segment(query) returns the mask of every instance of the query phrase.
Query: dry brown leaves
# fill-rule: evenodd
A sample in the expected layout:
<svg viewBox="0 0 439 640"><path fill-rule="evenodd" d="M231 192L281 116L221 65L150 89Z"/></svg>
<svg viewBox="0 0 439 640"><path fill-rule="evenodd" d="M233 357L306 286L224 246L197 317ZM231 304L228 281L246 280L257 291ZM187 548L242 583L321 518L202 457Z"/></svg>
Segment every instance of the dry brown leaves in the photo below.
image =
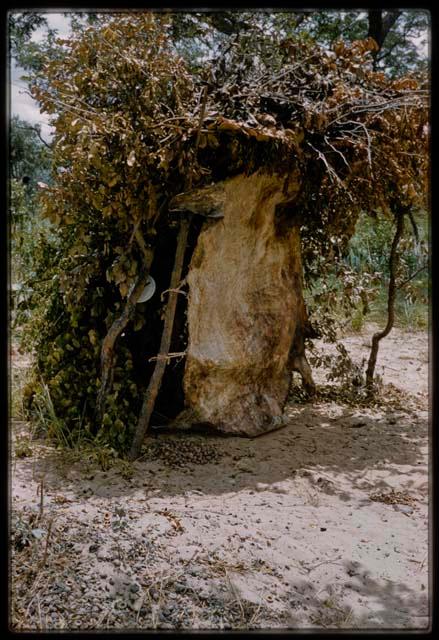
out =
<svg viewBox="0 0 439 640"><path fill-rule="evenodd" d="M371 501L379 502L387 504L403 504L412 506L416 503L416 498L412 497L407 492L399 491L392 490L387 492L377 493L368 496Z"/></svg>

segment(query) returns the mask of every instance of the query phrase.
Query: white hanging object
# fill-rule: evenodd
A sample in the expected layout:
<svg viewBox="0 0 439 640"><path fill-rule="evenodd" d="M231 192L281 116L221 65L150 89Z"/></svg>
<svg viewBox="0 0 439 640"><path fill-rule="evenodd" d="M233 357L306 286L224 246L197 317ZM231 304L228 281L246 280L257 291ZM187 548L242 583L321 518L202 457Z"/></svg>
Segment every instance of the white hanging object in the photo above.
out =
<svg viewBox="0 0 439 640"><path fill-rule="evenodd" d="M154 294L156 289L156 284L152 276L148 276L147 284L140 295L137 301L137 304L145 302L151 298ZM134 288L134 282L129 291L129 296Z"/></svg>

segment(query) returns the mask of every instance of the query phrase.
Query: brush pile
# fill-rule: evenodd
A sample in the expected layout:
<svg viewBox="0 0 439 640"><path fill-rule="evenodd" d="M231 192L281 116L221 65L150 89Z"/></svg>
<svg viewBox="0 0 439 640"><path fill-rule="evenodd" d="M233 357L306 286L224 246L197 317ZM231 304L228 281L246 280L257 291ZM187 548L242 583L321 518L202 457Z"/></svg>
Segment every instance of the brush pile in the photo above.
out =
<svg viewBox="0 0 439 640"><path fill-rule="evenodd" d="M191 70L176 50L172 37L172 14L136 13L110 14L85 31L80 39L61 41L63 55L49 62L32 92L55 126L53 183L41 189L45 215L56 227L56 243L41 237L38 284L32 296L33 319L26 335L36 349L35 388L43 381L49 387L52 407L70 435L81 430L124 451L130 445L144 395L154 369L153 359L159 352L165 303L159 294L140 305L130 296L136 284L138 296L150 271L155 279L158 292L168 290L181 214L172 213L170 203L176 195L240 175L250 176L258 171L284 176L294 173L300 176L300 189L293 206L300 214L303 259L310 260L327 251L332 242L345 243L353 233L360 210L390 214L400 207L416 207L423 203L426 191L428 134L428 86L410 77L394 80L372 71L373 39L355 42L350 46L339 41L331 52L300 38L281 40L275 34L245 33L232 38L216 59L210 59L201 70ZM184 358L169 361L156 406L171 419L185 406L182 385ZM179 295L170 351L184 355L188 339L183 295ZM183 276L187 274L202 222L196 215L188 237ZM104 363L103 345L113 329L114 338ZM98 412L97 399L104 380L105 386Z"/></svg>

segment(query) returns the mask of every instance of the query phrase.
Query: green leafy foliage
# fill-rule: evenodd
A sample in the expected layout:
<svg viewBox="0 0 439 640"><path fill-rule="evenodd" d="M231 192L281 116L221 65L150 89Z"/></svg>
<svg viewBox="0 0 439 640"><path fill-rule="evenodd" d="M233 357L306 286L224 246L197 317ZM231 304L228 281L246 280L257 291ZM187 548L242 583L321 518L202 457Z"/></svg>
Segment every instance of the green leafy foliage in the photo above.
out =
<svg viewBox="0 0 439 640"><path fill-rule="evenodd" d="M29 191L35 191L37 181L44 181L48 179L51 165L51 157L50 150L41 139L41 133L38 125L32 125L26 121L15 115L11 118L9 126L9 164L10 176L17 180L21 180L26 176L28 179Z"/></svg>
<svg viewBox="0 0 439 640"><path fill-rule="evenodd" d="M135 279L142 256L139 246L133 242L133 226L140 228L144 238L154 242L158 205L179 189L188 169L189 150L171 167L158 144L169 128L159 126L161 118L169 119L173 131L184 138L177 122L186 119L180 100L194 101L191 78L185 74L181 59L171 54L165 34L147 17L137 21L123 18L113 21L113 28L90 29L85 31L82 40L72 41L68 64L62 57L48 63L48 76L52 83L51 91L45 93L40 83L34 90L47 110L57 114L53 179L55 186L43 190L41 199L46 218L59 227L55 246L41 237L35 252L37 286L30 302L33 318L24 336L36 346L38 369L43 375L58 420L64 421L73 438L80 428L94 436L94 406L99 383L99 361L101 342ZM132 355L122 342L118 347L118 359L123 365L115 369L112 393L108 396L103 428L97 436L99 443L108 442L123 450L130 437L129 427L135 423L139 406L139 391L132 379ZM43 392L41 388L37 391L34 408Z"/></svg>
<svg viewBox="0 0 439 640"><path fill-rule="evenodd" d="M411 72L418 72L426 69L427 61L421 45L425 46L430 26L429 14L424 10L397 11L398 17L385 37L382 47L377 56L377 63L378 69L395 78ZM298 28L310 36L321 45L332 46L339 40L347 42L366 38L369 31L369 19L367 11L342 11L318 10L299 14L301 18ZM387 12L382 11L384 19Z"/></svg>
<svg viewBox="0 0 439 640"><path fill-rule="evenodd" d="M312 264L307 281L306 298L311 321L317 330L333 342L337 341L338 328L348 327L358 331L362 330L366 321L382 323L387 313L387 287L389 279L389 254L394 232L392 217L362 214L357 222L354 234L345 250L341 251L338 244L332 245L332 252ZM418 211L415 215L418 239L408 224L400 244L400 255L397 276L397 286L396 309L397 325L412 328L425 328L428 323L429 280L428 259L428 215L423 211Z"/></svg>
<svg viewBox="0 0 439 640"><path fill-rule="evenodd" d="M44 223L40 215L40 208L37 200L38 182L43 182L49 180L49 175L51 158L49 148L41 141L38 128L15 116L10 120L9 157L10 176L9 187L9 221L11 248L11 282L17 289L17 302L18 317L21 310L25 311L28 291L30 283L34 276L35 260L35 246L40 231L48 232L48 224Z"/></svg>
<svg viewBox="0 0 439 640"><path fill-rule="evenodd" d="M333 10L303 9L286 11L281 10L259 11L228 11L180 13L173 14L173 37L189 64L202 65L202 58L214 52L217 48L226 44L234 36L257 32L262 33L276 32L280 38L298 37L303 40L331 49L339 40L347 43L364 39L370 34L370 11L360 10ZM385 23L390 14L396 14L389 29L385 28L383 32L384 39L377 55L376 64L378 69L395 78L408 73L425 71L428 63L426 52L426 47L430 28L430 16L427 11L418 9L389 11L379 10Z"/></svg>
<svg viewBox="0 0 439 640"><path fill-rule="evenodd" d="M397 325L413 329L428 327L429 275L429 231L428 216L424 210L416 213L416 234L408 224L401 242L397 276L396 317ZM351 267L360 277L364 274L374 272L378 276L368 297L367 312L360 315L363 320L367 314L367 320L380 322L385 313L387 290L387 284L389 277L388 257L394 231L391 221L385 217L376 219L363 215L351 242L346 260Z"/></svg>
<svg viewBox="0 0 439 640"><path fill-rule="evenodd" d="M9 42L12 55L16 56L20 54L25 46L29 44L29 40L35 30L42 26L47 25L47 20L41 13L29 11L24 12L11 12L9 15Z"/></svg>

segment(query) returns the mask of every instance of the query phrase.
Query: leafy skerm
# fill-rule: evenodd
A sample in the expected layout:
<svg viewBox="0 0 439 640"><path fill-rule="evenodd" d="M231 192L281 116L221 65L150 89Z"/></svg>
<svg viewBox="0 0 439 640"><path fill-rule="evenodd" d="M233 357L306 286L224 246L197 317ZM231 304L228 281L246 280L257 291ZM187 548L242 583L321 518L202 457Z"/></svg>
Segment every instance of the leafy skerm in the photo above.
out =
<svg viewBox="0 0 439 640"><path fill-rule="evenodd" d="M173 39L173 14L118 13L79 32L74 39L58 42L64 53L44 66L44 80L31 91L54 124L52 185L41 193L45 215L58 229L57 251L47 252L40 269L52 278L41 296L35 293L33 303L39 312L33 325L38 372L49 389L55 411L71 434L80 429L95 433L96 399L100 384L100 358L102 343L114 319L120 315L151 247L166 266L171 261L173 230L167 203L190 184L196 188L238 173L267 172L287 173L292 166L300 169L301 193L294 206L300 215L304 257L309 265L335 243L347 244L361 210L384 212L422 205L426 192L428 128L427 86L411 77L391 80L372 70L373 40L357 41L350 46L338 41L332 51L321 49L308 39L279 37L275 31L265 33L251 26L225 43L216 58L190 68L178 54ZM129 445L148 377L135 375L136 350L127 338L117 341L117 359L98 437L123 450ZM161 309L137 306L130 333L160 324Z"/></svg>

